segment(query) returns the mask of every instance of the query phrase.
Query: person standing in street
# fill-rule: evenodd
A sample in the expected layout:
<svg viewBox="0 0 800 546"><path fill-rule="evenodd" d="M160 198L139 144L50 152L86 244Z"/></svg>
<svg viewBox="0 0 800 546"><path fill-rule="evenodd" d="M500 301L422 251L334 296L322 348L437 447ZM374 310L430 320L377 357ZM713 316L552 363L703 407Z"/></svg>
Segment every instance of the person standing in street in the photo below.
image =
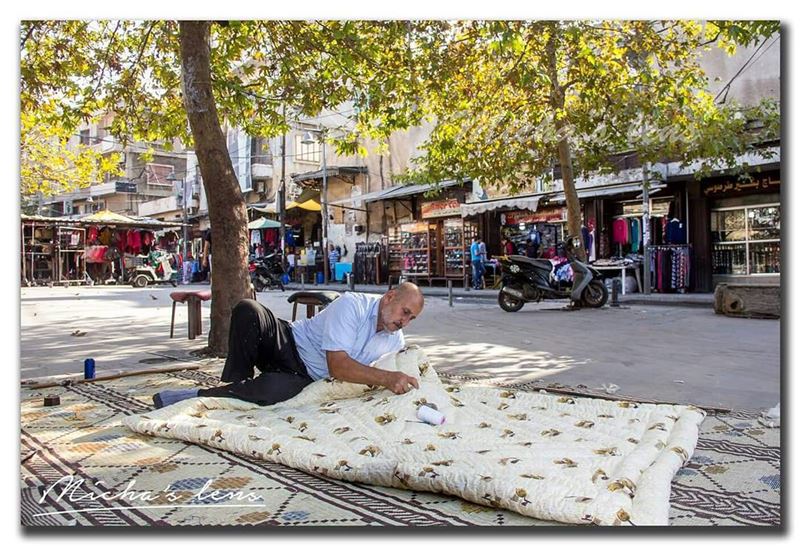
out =
<svg viewBox="0 0 800 546"><path fill-rule="evenodd" d="M481 238L476 236L470 246L471 263L473 272L473 288L477 290L482 289L483 267L484 269L483 257L485 254L485 244L483 247L483 254L481 254L481 247L482 243Z"/></svg>
<svg viewBox="0 0 800 546"><path fill-rule="evenodd" d="M340 250L332 244L330 244L328 257L329 261L329 278L335 278L335 269L336 263L338 263L340 259Z"/></svg>
<svg viewBox="0 0 800 546"><path fill-rule="evenodd" d="M204 232L203 237L202 263L202 267L205 274L206 279L210 284L211 278L211 266L212 268L211 251L212 238L211 227Z"/></svg>
<svg viewBox="0 0 800 546"><path fill-rule="evenodd" d="M504 256L509 256L515 254L514 243L507 238L508 237L503 237L501 244L502 251Z"/></svg>

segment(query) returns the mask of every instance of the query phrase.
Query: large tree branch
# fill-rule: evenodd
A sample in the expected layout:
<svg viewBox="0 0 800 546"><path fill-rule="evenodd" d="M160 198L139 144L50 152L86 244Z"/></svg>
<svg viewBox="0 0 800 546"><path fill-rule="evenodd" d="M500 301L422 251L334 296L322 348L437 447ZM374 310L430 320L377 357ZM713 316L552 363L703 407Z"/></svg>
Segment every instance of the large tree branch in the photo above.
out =
<svg viewBox="0 0 800 546"><path fill-rule="evenodd" d="M107 67L110 58L117 32L121 24L121 21L117 21L117 22L109 42L102 68L95 87L92 94L94 95L98 92L99 88L102 83L105 71Z"/></svg>

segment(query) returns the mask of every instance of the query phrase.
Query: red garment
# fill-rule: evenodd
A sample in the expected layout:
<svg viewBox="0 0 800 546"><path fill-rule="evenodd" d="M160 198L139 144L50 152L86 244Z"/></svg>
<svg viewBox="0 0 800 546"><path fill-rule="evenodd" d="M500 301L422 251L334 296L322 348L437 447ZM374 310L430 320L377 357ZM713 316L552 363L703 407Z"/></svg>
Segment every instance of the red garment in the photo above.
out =
<svg viewBox="0 0 800 546"><path fill-rule="evenodd" d="M129 230L127 234L126 250L131 253L136 254L140 254L142 247L142 238L140 232L133 230Z"/></svg>
<svg viewBox="0 0 800 546"><path fill-rule="evenodd" d="M95 226L91 226L88 230L87 241L89 244L93 244L96 242L98 235L98 228Z"/></svg>
<svg viewBox="0 0 800 546"><path fill-rule="evenodd" d="M265 243L266 246L273 246L273 247L277 246L279 233L277 229L272 228L263 230L264 237L262 239Z"/></svg>
<svg viewBox="0 0 800 546"><path fill-rule="evenodd" d="M114 232L114 237L116 242L115 246L123 252L127 252L127 230L118 230Z"/></svg>
<svg viewBox="0 0 800 546"><path fill-rule="evenodd" d="M612 227L612 239L615 244L627 244L629 240L629 235L630 231L627 219L623 218L618 218L614 220Z"/></svg>

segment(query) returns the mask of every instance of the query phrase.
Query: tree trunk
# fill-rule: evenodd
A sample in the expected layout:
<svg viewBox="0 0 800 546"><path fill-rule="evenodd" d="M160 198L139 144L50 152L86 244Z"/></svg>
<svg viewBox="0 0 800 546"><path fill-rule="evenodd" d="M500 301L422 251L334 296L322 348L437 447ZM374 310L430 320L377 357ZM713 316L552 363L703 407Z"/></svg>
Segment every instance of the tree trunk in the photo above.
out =
<svg viewBox="0 0 800 546"><path fill-rule="evenodd" d="M559 114L564 112L565 97L564 91L559 82L556 51L557 43L558 23L554 22L551 31L546 47L548 75L551 81L551 87L550 104L554 111L558 142L558 153L563 185L567 207L567 221L568 235L579 237L581 244L577 253L578 259L585 261L586 255L581 234L581 220L580 203L575 186L569 138L569 128L564 116Z"/></svg>
<svg viewBox="0 0 800 546"><path fill-rule="evenodd" d="M206 194L212 231L212 283L211 324L208 341L208 351L221 357L227 354L231 308L249 295L250 280L247 267L248 245L246 206L230 160L225 139L217 113L211 85L210 62L210 22L193 22L181 21L180 26L180 44L184 101Z"/></svg>

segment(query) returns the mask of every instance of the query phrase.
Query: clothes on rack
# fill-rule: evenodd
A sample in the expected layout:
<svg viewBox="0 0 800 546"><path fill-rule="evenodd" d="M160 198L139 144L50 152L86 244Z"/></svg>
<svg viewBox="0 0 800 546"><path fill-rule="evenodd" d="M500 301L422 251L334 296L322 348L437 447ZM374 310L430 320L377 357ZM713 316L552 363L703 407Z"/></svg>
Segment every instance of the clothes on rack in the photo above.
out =
<svg viewBox="0 0 800 546"><path fill-rule="evenodd" d="M601 232L598 243L598 254L597 258L608 258L610 255L610 248L609 237L607 232L605 228Z"/></svg>
<svg viewBox="0 0 800 546"><path fill-rule="evenodd" d="M613 243L618 244L625 244L629 243L630 233L629 221L625 218L616 218L612 224L612 231Z"/></svg>
<svg viewBox="0 0 800 546"><path fill-rule="evenodd" d="M367 284L377 284L387 277L386 265L388 261L388 251L386 247L380 243L356 243L356 250L354 255L352 272L356 283ZM404 269L408 270L412 270L413 265L413 256L407 255L404 259Z"/></svg>
<svg viewBox="0 0 800 546"><path fill-rule="evenodd" d="M675 217L668 222L666 229L666 242L669 244L686 244L686 231L685 224Z"/></svg>
<svg viewBox="0 0 800 546"><path fill-rule="evenodd" d="M691 249L689 245L667 246L655 246L651 246L650 260L651 278L654 284L653 289L661 293L672 292L685 292L690 288L691 260Z"/></svg>
<svg viewBox="0 0 800 546"><path fill-rule="evenodd" d="M641 240L642 236L641 221L639 218L630 218L631 234L631 252L638 252L640 248Z"/></svg>

